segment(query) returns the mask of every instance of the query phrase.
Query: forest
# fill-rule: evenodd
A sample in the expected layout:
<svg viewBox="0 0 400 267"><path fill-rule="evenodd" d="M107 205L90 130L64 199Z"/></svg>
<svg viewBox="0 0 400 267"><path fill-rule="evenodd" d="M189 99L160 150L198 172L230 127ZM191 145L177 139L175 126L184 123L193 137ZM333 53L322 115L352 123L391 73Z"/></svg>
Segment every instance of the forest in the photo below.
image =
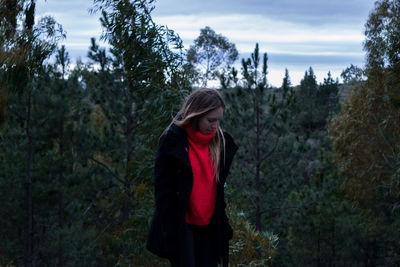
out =
<svg viewBox="0 0 400 267"><path fill-rule="evenodd" d="M181 39L174 31L153 21L152 13L155 3L150 0L93 0L93 12L99 15L104 35L88 39L87 62L78 61L73 66L67 48L59 43L67 36L62 27L53 17L35 18L36 0L0 0L0 203L0 266L169 266L168 261L154 256L144 248L154 207L153 170L158 139L180 107L184 98L194 89L218 81L218 89L227 105L221 127L231 134L239 147L225 189L229 221L235 232L230 244L230 266L400 266L400 0L378 0L366 21L364 46L366 63L364 68L352 65L342 71L343 84L329 74L319 84L312 68L306 70L299 86L292 86L288 69L280 87L272 87L268 82L268 54L254 41L254 51L248 59L242 59L240 69L233 67L240 57L237 48L225 37L205 25L191 47L185 51ZM106 41L110 48L100 47L99 38Z"/></svg>

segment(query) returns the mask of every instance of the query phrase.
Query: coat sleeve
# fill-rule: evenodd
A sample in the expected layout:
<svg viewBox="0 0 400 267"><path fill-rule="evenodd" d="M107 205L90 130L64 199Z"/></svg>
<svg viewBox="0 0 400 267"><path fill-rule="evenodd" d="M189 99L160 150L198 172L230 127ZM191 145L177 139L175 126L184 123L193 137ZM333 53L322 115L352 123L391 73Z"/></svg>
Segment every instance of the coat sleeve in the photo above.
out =
<svg viewBox="0 0 400 267"><path fill-rule="evenodd" d="M174 201L176 198L177 185L176 176L176 160L165 152L162 148L165 136L160 141L159 149L158 149L155 162L154 173L155 196L156 208L161 212L172 208L172 206L176 204Z"/></svg>
<svg viewBox="0 0 400 267"><path fill-rule="evenodd" d="M176 181L176 162L163 148L164 136L160 140L156 156L154 172L155 200L155 204L156 208L151 222L149 234L146 246L149 251L161 257L166 257L168 258L176 252L177 246L176 240L177 234L177 199L176 190L177 186Z"/></svg>

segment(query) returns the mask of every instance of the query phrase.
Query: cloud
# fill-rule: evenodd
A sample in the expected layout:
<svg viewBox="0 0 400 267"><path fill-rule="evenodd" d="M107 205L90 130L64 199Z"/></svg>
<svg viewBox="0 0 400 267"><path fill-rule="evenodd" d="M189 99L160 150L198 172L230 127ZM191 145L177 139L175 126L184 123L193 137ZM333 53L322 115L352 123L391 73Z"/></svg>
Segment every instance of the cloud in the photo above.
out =
<svg viewBox="0 0 400 267"><path fill-rule="evenodd" d="M221 15L234 13L259 14L274 19L311 24L329 24L341 21L348 23L357 23L361 20L365 19L368 14L369 10L373 8L374 0L302 0L237 0L223 1L205 0L201 1L193 0L186 0L184 5L181 0L160 0L156 2L155 14L164 15L176 14L181 15L195 15L200 13L215 14Z"/></svg>
<svg viewBox="0 0 400 267"><path fill-rule="evenodd" d="M359 27L349 27L343 24L321 27L320 25L312 26L304 24L268 19L260 15L238 14L216 16L207 15L185 15L163 16L155 17L154 20L160 24L166 25L177 32L183 40L186 48L193 44L193 40L199 35L200 29L207 25L228 38L231 42L235 43L240 53L246 53L253 50L256 42L259 43L262 48L268 52L305 55L322 54L336 55L345 54L360 55L362 51L361 45L364 38ZM254 20L258 22L255 25Z"/></svg>

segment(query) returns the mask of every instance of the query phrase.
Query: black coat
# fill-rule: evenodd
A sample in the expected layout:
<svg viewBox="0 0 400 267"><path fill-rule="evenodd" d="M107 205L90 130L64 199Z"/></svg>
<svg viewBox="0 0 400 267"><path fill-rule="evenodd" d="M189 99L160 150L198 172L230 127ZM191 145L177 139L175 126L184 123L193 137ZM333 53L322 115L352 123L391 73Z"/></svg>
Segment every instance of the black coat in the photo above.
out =
<svg viewBox="0 0 400 267"><path fill-rule="evenodd" d="M193 184L193 173L188 155L189 143L184 129L172 123L170 128L161 136L158 147L155 165L155 197L156 207L152 220L146 246L149 251L161 257L168 258L173 258L182 253L183 241L187 232L187 226L185 220L185 215L188 207ZM225 141L225 159L222 151L219 178L217 185L216 206L210 223L215 231L215 240L219 259L223 261L223 266L227 266L229 251L229 241L232 237L233 233L231 226L229 225L225 210L226 204L224 198L224 186L234 155L238 148L229 134L224 133Z"/></svg>

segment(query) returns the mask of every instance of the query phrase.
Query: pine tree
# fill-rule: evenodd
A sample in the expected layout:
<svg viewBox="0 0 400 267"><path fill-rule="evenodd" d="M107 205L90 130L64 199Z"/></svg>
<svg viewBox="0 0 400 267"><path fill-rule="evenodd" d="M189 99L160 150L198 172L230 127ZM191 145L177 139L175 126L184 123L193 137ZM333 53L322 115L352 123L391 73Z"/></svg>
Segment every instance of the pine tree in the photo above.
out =
<svg viewBox="0 0 400 267"><path fill-rule="evenodd" d="M240 168L233 171L238 180L235 180L234 185L243 190L244 197L252 204L250 211L251 220L255 225L257 231L263 228L262 218L269 209L265 205L265 193L272 182L271 176L274 171L274 162L281 148L284 134L288 131L288 123L289 115L288 107L292 102L292 93L288 86L279 92L268 86L267 81L267 53L263 55L262 62L260 62L259 48L257 43L254 51L249 59L242 61L242 70L243 76L242 85L234 88L228 88L224 89L228 107L225 117L228 122L228 131L234 135L241 149L238 153L238 159L241 163ZM246 177L243 181L240 177Z"/></svg>
<svg viewBox="0 0 400 267"><path fill-rule="evenodd" d="M41 127L35 117L35 101L39 96L39 90L38 77L43 70L42 64L51 54L54 50L58 39L63 37L62 30L51 17L46 17L40 20L38 24L34 26L35 8L35 1L5 1L5 7L16 6L16 10L7 11L1 10L6 13L7 20L3 21L1 26L5 31L5 35L1 35L1 42L2 48L0 57L2 69L2 80L1 84L7 84L7 86L1 86L2 90L6 91L8 96L8 101L15 96L24 100L24 110L19 106L15 106L8 104L7 113L14 113L19 119L19 124L23 130L19 132L25 144L25 149L26 153L24 157L26 161L25 183L26 187L26 230L24 231L26 243L25 256L24 255L25 266L34 266L37 256L34 250L35 238L37 234L35 227L33 204L35 185L35 171L36 167L34 159L37 153L35 149L38 137L36 131L37 127ZM20 17L24 21L19 21ZM18 28L20 24L23 28Z"/></svg>
<svg viewBox="0 0 400 267"><path fill-rule="evenodd" d="M136 265L155 261L144 250L144 246L148 224L148 219L151 215L153 206L151 193L154 152L159 137L177 110L181 99L187 91L180 88L180 84L187 84L180 77L182 70L181 40L170 30L154 23L151 17L152 1L136 0L138 1L95 1L95 8L101 11L101 21L104 31L104 38L110 45L110 54L100 47L92 40L89 56L93 62L100 65L100 70L84 74L94 106L93 117L97 118L92 129L98 134L93 143L93 153L90 157L91 162L103 181L109 184L108 189L102 192L96 227L101 234L99 241L103 251L109 256L105 265L124 264L132 264Z"/></svg>
<svg viewBox="0 0 400 267"><path fill-rule="evenodd" d="M328 78L324 78L324 83L320 84L317 91L316 100L316 108L318 111L316 114L316 123L322 127L320 128L326 128L329 118L329 113L336 113L340 110L338 95L338 81L334 81L332 77L330 72L328 72L327 77Z"/></svg>
<svg viewBox="0 0 400 267"><path fill-rule="evenodd" d="M301 127L301 131L303 132L307 130L310 131L317 127L316 118L316 101L318 86L316 81L316 77L312 68L310 67L308 71L306 71L304 76L300 83L300 87L296 93L297 105L297 109L295 109L299 112L298 119L299 123Z"/></svg>

